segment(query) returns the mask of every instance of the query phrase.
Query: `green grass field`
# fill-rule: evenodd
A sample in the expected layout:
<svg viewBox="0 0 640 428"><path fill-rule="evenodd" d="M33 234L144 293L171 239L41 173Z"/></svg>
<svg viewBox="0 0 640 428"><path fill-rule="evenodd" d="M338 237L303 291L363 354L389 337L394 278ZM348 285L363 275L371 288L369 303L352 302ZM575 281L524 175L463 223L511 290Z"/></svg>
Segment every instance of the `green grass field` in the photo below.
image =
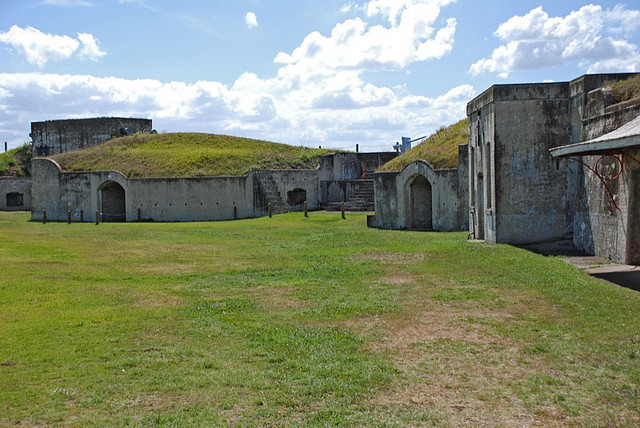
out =
<svg viewBox="0 0 640 428"><path fill-rule="evenodd" d="M299 213L233 222L92 224L34 223L26 213L0 213L0 426L186 426L525 426L529 425L640 426L640 294L589 277L561 261L508 246L467 242L465 233L402 232L367 229L364 215L310 213L308 219Z"/></svg>

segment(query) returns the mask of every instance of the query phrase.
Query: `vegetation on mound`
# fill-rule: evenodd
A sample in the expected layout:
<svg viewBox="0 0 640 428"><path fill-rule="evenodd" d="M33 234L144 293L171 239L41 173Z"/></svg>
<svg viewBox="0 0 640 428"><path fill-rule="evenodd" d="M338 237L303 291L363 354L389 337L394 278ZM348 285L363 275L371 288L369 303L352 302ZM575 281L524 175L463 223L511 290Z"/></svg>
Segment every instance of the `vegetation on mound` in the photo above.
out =
<svg viewBox="0 0 640 428"><path fill-rule="evenodd" d="M183 177L206 176L233 176L247 174L250 170L263 169L294 169L315 168L319 157L331 151L324 149L314 149L230 136L198 133L169 133L165 134L139 134L114 139L98 146L57 155L52 157L66 171L81 171L117 170L130 177Z"/></svg>
<svg viewBox="0 0 640 428"><path fill-rule="evenodd" d="M402 155L385 164L376 171L381 172L400 171L409 164L417 160L426 160L434 169L449 168L454 168L458 166L458 146L462 144L467 144L468 140L468 131L467 120L464 119L448 127L441 128L422 142Z"/></svg>
<svg viewBox="0 0 640 428"><path fill-rule="evenodd" d="M0 176L30 176L30 165L32 150L30 144L25 144L22 146L0 154Z"/></svg>
<svg viewBox="0 0 640 428"><path fill-rule="evenodd" d="M606 82L604 86L608 86L612 89L616 102L622 102L630 100L636 98L640 98L640 75L627 79L614 82Z"/></svg>

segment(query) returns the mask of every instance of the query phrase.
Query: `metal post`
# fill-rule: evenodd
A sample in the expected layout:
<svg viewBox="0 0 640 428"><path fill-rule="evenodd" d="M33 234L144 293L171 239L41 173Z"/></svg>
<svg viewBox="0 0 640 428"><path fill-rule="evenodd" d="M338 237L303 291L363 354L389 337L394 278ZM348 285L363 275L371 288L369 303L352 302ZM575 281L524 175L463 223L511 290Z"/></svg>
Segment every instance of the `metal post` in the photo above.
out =
<svg viewBox="0 0 640 428"><path fill-rule="evenodd" d="M71 224L71 219L72 217L71 210L68 210L67 214L68 214L67 216L68 224Z"/></svg>
<svg viewBox="0 0 640 428"><path fill-rule="evenodd" d="M304 216L307 217L308 217L308 204L306 200L304 202Z"/></svg>
<svg viewBox="0 0 640 428"><path fill-rule="evenodd" d="M345 214L345 202L343 202L345 201L341 202L341 213L342 219L346 219Z"/></svg>
<svg viewBox="0 0 640 428"><path fill-rule="evenodd" d="M95 224L98 225L100 221L100 214L98 210L96 210L95 213Z"/></svg>
<svg viewBox="0 0 640 428"><path fill-rule="evenodd" d="M359 153L359 144L356 144L356 153Z"/></svg>
<svg viewBox="0 0 640 428"><path fill-rule="evenodd" d="M46 209L44 210L43 211L43 224L46 224L47 222L47 213Z"/></svg>
<svg viewBox="0 0 640 428"><path fill-rule="evenodd" d="M269 218L272 218L272 204L270 201L268 204L268 214Z"/></svg>

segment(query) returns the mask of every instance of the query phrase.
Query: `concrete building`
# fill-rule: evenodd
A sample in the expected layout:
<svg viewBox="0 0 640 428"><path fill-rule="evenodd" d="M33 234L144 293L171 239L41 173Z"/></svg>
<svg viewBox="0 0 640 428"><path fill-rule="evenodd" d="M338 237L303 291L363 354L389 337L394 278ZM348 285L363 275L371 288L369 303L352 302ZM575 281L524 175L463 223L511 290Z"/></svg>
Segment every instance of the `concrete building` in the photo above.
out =
<svg viewBox="0 0 640 428"><path fill-rule="evenodd" d="M435 169L427 162L422 160L412 162L399 172L383 172L375 174L375 215L371 221L373 227L385 229L398 229L452 231L466 230L468 226L467 205L468 196L467 145L459 146L459 168Z"/></svg>
<svg viewBox="0 0 640 428"><path fill-rule="evenodd" d="M33 147L33 156L51 156L65 152L98 145L114 137L127 135L139 132L152 132L152 120L146 119L110 117L106 118L73 119L63 120L52 120L41 122L31 122L31 135Z"/></svg>
<svg viewBox="0 0 640 428"><path fill-rule="evenodd" d="M622 263L640 263L640 253L629 250L637 247L638 234L630 234L630 225L639 223L640 213L636 204L638 184L637 180L637 147L628 146L611 149L602 149L598 152L556 151L552 157L550 150L556 147L572 145L599 137L619 127L640 115L640 99L615 105L609 89L603 88L604 82L627 79L635 74L584 75L570 82L511 85L495 85L468 103L467 110L469 129L469 226L472 237L490 242L525 244L571 239L578 248ZM618 171L605 180L600 170Z"/></svg>

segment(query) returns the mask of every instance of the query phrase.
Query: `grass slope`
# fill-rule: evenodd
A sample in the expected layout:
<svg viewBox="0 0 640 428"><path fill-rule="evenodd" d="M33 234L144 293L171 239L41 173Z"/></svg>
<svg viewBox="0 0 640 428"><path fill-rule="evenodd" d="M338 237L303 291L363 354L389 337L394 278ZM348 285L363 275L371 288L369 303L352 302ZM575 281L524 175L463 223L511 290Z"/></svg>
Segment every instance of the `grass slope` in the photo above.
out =
<svg viewBox="0 0 640 428"><path fill-rule="evenodd" d="M431 164L435 169L444 168L454 168L458 166L458 147L459 145L468 143L468 133L467 120L464 119L448 127L443 127L419 144L400 156L385 164L377 170L378 172L393 171L400 171L409 164L417 160L425 160Z"/></svg>
<svg viewBox="0 0 640 428"><path fill-rule="evenodd" d="M636 426L640 425L640 294L589 277L561 261L508 246L467 242L465 233L405 232L368 229L365 215L352 215L342 221L339 214L311 213L308 219L297 213L235 222L90 224L32 223L24 213L0 213L0 426Z"/></svg>
<svg viewBox="0 0 640 428"><path fill-rule="evenodd" d="M315 168L319 156L326 154L329 150L305 148L269 142L229 136L197 133L168 133L166 134L141 134L125 137L117 138L99 146L57 155L53 157L65 170L76 171L117 170L130 177L175 177L244 175L253 169L276 169Z"/></svg>
<svg viewBox="0 0 640 428"><path fill-rule="evenodd" d="M614 96L616 102L622 102L630 100L636 98L640 98L640 75L627 79L613 82L606 82L603 86L609 86L613 91Z"/></svg>
<svg viewBox="0 0 640 428"><path fill-rule="evenodd" d="M30 176L30 162L32 153L31 144L27 144L0 154L0 176Z"/></svg>

